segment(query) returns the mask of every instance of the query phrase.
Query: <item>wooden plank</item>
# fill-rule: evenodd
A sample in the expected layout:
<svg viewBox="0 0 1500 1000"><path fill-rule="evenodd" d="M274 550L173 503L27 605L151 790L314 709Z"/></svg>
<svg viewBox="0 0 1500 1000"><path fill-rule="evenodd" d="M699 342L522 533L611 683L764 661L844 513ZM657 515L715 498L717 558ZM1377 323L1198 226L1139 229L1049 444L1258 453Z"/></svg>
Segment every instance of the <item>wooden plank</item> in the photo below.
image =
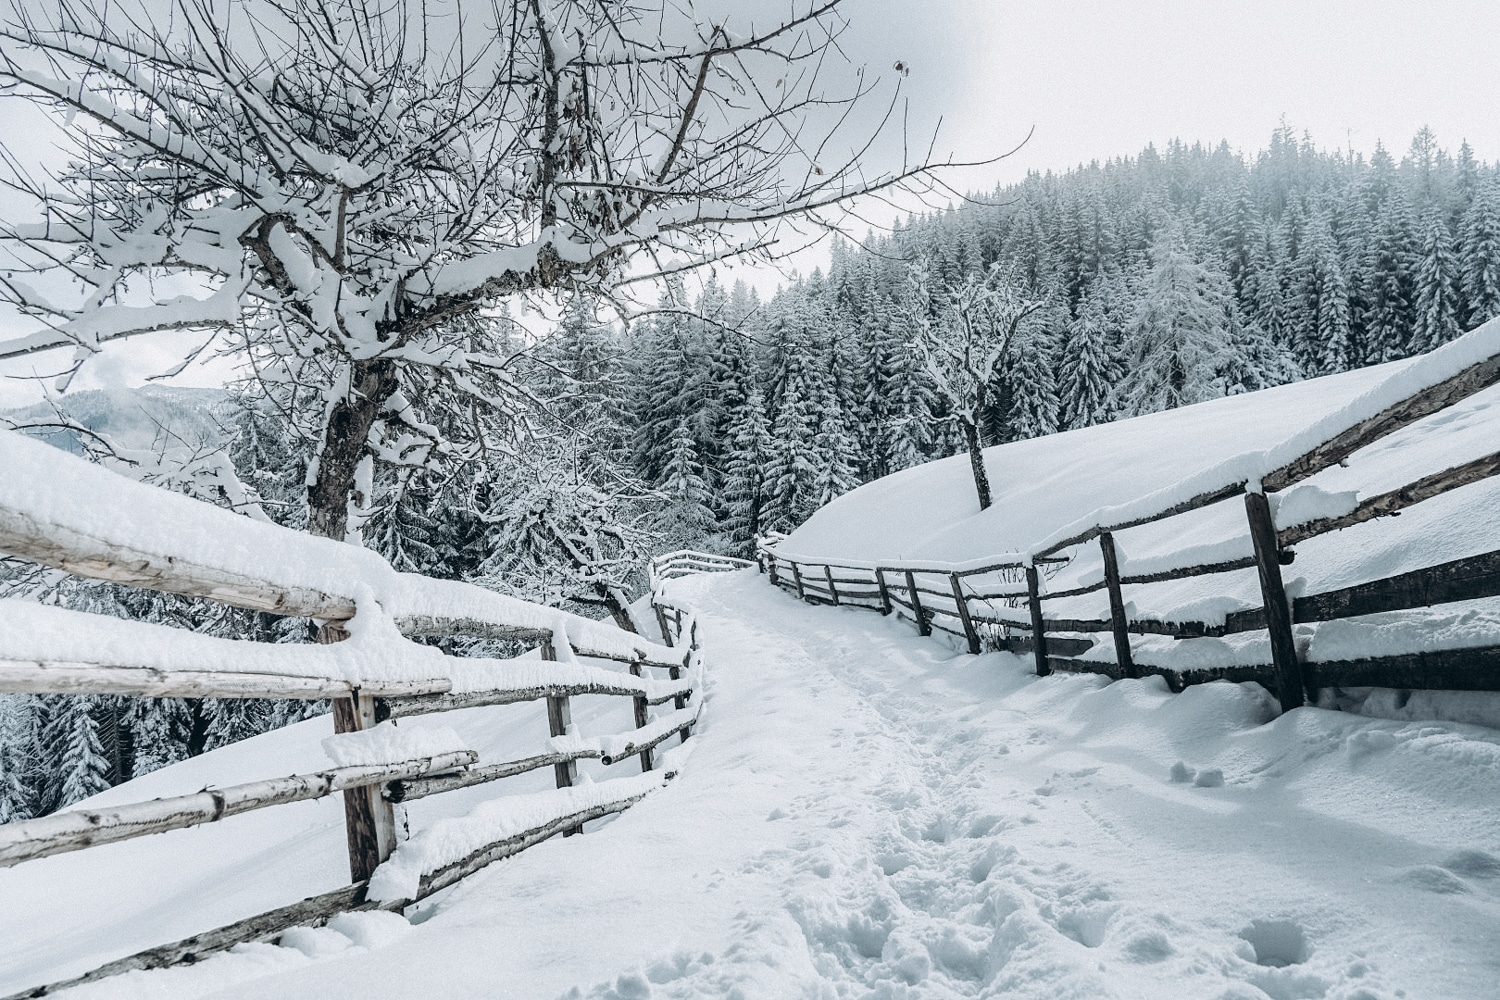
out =
<svg viewBox="0 0 1500 1000"><path fill-rule="evenodd" d="M1343 461L1356 451L1417 421L1450 406L1500 381L1500 355L1480 361L1447 380L1408 397L1312 449L1262 478L1263 489L1274 492L1283 489Z"/></svg>
<svg viewBox="0 0 1500 1000"><path fill-rule="evenodd" d="M300 587L280 587L214 566L153 553L38 520L17 510L0 507L0 552L82 577L216 601L229 605L276 614L340 621L352 618L356 609L352 598Z"/></svg>
<svg viewBox="0 0 1500 1000"><path fill-rule="evenodd" d="M256 781L201 792L102 809L70 810L28 820L0 825L0 868L29 860L215 822L231 816L273 806L316 799L347 789L361 789L390 781L453 770L472 764L478 756L470 750L387 764L336 768L320 772Z"/></svg>
<svg viewBox="0 0 1500 1000"><path fill-rule="evenodd" d="M1293 636L1290 605L1286 596L1280 569L1279 544L1268 500L1263 493L1245 493L1245 504L1256 560L1276 676L1277 697L1284 712L1302 706L1305 702L1304 685Z"/></svg>
<svg viewBox="0 0 1500 1000"><path fill-rule="evenodd" d="M824 564L824 575L827 582L828 590L834 604L837 605L840 603L839 597L830 566Z"/></svg>
<svg viewBox="0 0 1500 1000"><path fill-rule="evenodd" d="M1493 551L1333 591L1298 598L1293 603L1293 617L1295 622L1317 622L1384 612L1405 610L1447 603L1500 596L1500 551Z"/></svg>
<svg viewBox="0 0 1500 1000"><path fill-rule="evenodd" d="M492 863L515 855L526 849L561 833L566 837L581 831L583 823L624 811L650 793L643 791L630 797L604 803L560 817L546 824L478 849L463 859L424 875L421 880L417 899L425 898L457 882Z"/></svg>
<svg viewBox="0 0 1500 1000"><path fill-rule="evenodd" d="M1500 645L1465 649L1439 650L1368 659L1308 663L1309 683L1315 688L1338 686L1431 690L1500 691Z"/></svg>
<svg viewBox="0 0 1500 1000"><path fill-rule="evenodd" d="M876 580L882 615L890 615L892 611L890 595L886 582L883 569L877 569L875 572Z"/></svg>
<svg viewBox="0 0 1500 1000"><path fill-rule="evenodd" d="M378 787L357 787L344 790L345 822L352 882L365 882L380 864L390 857L396 847L396 830L393 807ZM358 732L372 728L377 724L374 698L357 691L353 697L335 699L333 703L334 731L338 733Z"/></svg>
<svg viewBox="0 0 1500 1000"><path fill-rule="evenodd" d="M686 734L696 722L696 717L666 729L644 740L633 740L616 755L600 755L601 762L606 765L615 764L633 755L651 753L656 746L679 734Z"/></svg>
<svg viewBox="0 0 1500 1000"><path fill-rule="evenodd" d="M1117 663L1125 677L1136 677L1137 673L1133 661L1131 650L1116 550L1112 532L1105 531L1099 537L1111 612L1111 626L1116 652Z"/></svg>
<svg viewBox="0 0 1500 1000"><path fill-rule="evenodd" d="M1151 514L1106 525L1095 526L1052 545L1038 554L1034 561L1037 565L1051 560L1046 558L1064 549L1093 540L1102 530L1117 533L1123 530L1170 517L1229 499L1244 492L1245 483L1239 482L1207 491Z"/></svg>
<svg viewBox="0 0 1500 1000"><path fill-rule="evenodd" d="M962 592L960 577L955 573L950 575L953 596L968 644L969 652L976 655L980 652L980 639L973 622L967 602Z"/></svg>
<svg viewBox="0 0 1500 1000"><path fill-rule="evenodd" d="M1027 566L1026 571L1028 597L1032 626L1033 653L1037 676L1047 676L1051 671L1048 663L1047 650L1047 637L1043 620L1038 572L1036 566Z"/></svg>
<svg viewBox="0 0 1500 1000"><path fill-rule="evenodd" d="M1294 526L1281 532L1284 544L1290 545L1303 540L1380 517L1396 515L1406 508L1463 486L1500 474L1500 451L1425 477L1410 484L1360 502L1353 512L1339 517L1321 519Z"/></svg>
<svg viewBox="0 0 1500 1000"><path fill-rule="evenodd" d="M165 968L180 964L191 964L239 944L270 939L294 927L317 927L338 913L381 909L400 911L409 901L376 904L365 900L366 883L359 883L316 896L212 930L110 962L75 978L42 986L29 987L3 999L20 1000L44 996L132 971Z"/></svg>
<svg viewBox="0 0 1500 1000"><path fill-rule="evenodd" d="M1176 580L1253 568L1258 564L1253 556L1249 556L1217 562L1176 568L1152 573L1121 577L1122 584L1135 585ZM1290 562L1291 553L1284 549L1280 551L1285 565Z"/></svg>
<svg viewBox="0 0 1500 1000"><path fill-rule="evenodd" d="M588 682L590 683L541 685L523 688L511 688L381 699L378 719L399 718L476 707L511 704L548 698L565 698L582 695L598 695L635 697L641 694L638 687L626 683ZM652 699L650 704L659 704L675 696L675 692ZM645 663L641 666L656 666L669 670L680 665Z"/></svg>
<svg viewBox="0 0 1500 1000"><path fill-rule="evenodd" d="M1093 640L1062 637L1048 636L1046 646L1047 652L1050 658L1080 656L1094 648L1096 644ZM1019 655L1035 652L1034 640L1031 636L1012 635L998 643L1001 649Z"/></svg>
<svg viewBox="0 0 1500 1000"><path fill-rule="evenodd" d="M157 667L57 661L20 660L0 658L0 693L102 694L152 697L317 700L350 696L353 687L348 681L296 675L231 671L162 669ZM451 680L443 678L413 682L368 682L361 688L374 696L411 696L443 692L451 688Z"/></svg>
<svg viewBox="0 0 1500 1000"><path fill-rule="evenodd" d="M921 600L912 571L908 570L904 572L909 602L911 608L915 617L919 632L923 636L931 635L931 626L928 618L923 609Z"/></svg>
<svg viewBox="0 0 1500 1000"><path fill-rule="evenodd" d="M504 624L466 616L402 615L392 618L398 630L405 636L434 638L453 637L483 638L527 642L541 642L551 637L551 630Z"/></svg>
<svg viewBox="0 0 1500 1000"><path fill-rule="evenodd" d="M485 783L576 760L601 756L598 751L586 749L564 753L548 753L512 761L468 768L459 773L394 780L385 789L385 798L394 803L400 803L448 791Z"/></svg>

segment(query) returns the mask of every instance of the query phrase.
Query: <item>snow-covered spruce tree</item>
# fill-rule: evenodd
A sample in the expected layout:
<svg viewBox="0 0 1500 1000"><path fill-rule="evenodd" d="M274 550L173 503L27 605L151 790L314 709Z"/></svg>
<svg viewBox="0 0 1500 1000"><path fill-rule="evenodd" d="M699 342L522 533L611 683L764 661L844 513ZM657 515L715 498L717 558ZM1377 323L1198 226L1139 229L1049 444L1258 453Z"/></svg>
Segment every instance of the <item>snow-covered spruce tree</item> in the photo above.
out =
<svg viewBox="0 0 1500 1000"><path fill-rule="evenodd" d="M1433 349L1459 336L1459 263L1452 246L1452 237L1442 215L1434 208L1426 213L1422 222L1422 234L1415 276L1416 296L1412 332L1412 351L1416 353Z"/></svg>
<svg viewBox="0 0 1500 1000"><path fill-rule="evenodd" d="M1042 301L1025 297L1012 282L995 271L986 276L971 276L956 286L947 288L941 298L945 303L934 320L919 304L931 300L926 286L929 280L926 265L920 263L911 268L912 301L919 305L909 313L914 343L922 358L924 369L962 433L969 457L981 510L991 505L991 493L983 458L980 426L991 390L1002 375L1010 352L1019 346L1017 335L1023 324L1044 306ZM1052 418L1055 430L1055 395Z"/></svg>
<svg viewBox="0 0 1500 1000"><path fill-rule="evenodd" d="M1117 336L1112 330L1102 291L1097 286L1103 282L1097 277L1088 287L1079 305L1077 314L1068 326L1059 363L1058 392L1061 409L1060 424L1069 429L1102 423L1110 419L1114 388L1121 378L1121 369L1115 354Z"/></svg>
<svg viewBox="0 0 1500 1000"><path fill-rule="evenodd" d="M49 812L109 788L109 766L90 715L93 699L88 696L61 695L45 698L46 708L40 732L41 748L58 763L56 771L48 775L41 812Z"/></svg>
<svg viewBox="0 0 1500 1000"><path fill-rule="evenodd" d="M1330 373L1347 369L1351 355L1348 289L1327 212L1318 212L1310 221L1291 271L1292 295L1295 306L1291 325L1293 354L1304 370L1317 373Z"/></svg>
<svg viewBox="0 0 1500 1000"><path fill-rule="evenodd" d="M34 815L36 810L34 784L40 751L36 723L36 699L15 695L0 696L0 824L26 819Z"/></svg>
<svg viewBox="0 0 1500 1000"><path fill-rule="evenodd" d="M1155 412L1242 391L1262 388L1279 380L1277 372L1264 371L1265 359L1261 351L1253 349L1262 336L1243 322L1226 275L1215 267L1195 260L1177 235L1164 233L1153 253L1153 267L1126 333L1127 382L1122 383L1119 398L1123 408L1132 415Z"/></svg>
<svg viewBox="0 0 1500 1000"><path fill-rule="evenodd" d="M668 549L691 548L714 548L717 525L713 512L708 506L710 492L705 481L695 442L686 420L681 420L671 436L669 457L656 486L664 499L656 517L658 535Z"/></svg>
<svg viewBox="0 0 1500 1000"><path fill-rule="evenodd" d="M765 517L768 489L767 470L775 448L759 387L752 387L748 395L730 415L730 448L723 493L726 512L724 527L730 554L747 557L753 554L755 541L766 529Z"/></svg>
<svg viewBox="0 0 1500 1000"><path fill-rule="evenodd" d="M871 178L855 157L870 139L838 131L874 87L858 73L836 94L829 79L843 23L838 0L799 2L781 24L750 26L748 16L709 22L689 4L564 0L406 5L349 0L171 0L170 17L100 0L63 0L43 7L13 0L0 35L0 84L67 112L77 156L56 178L14 180L42 206L40 221L0 228L0 240L27 265L0 276L0 297L35 321L39 332L0 344L0 358L71 347L79 364L107 342L164 330L200 330L243 358L312 444L306 486L307 530L331 538L356 537L370 463L445 464L473 454L432 437L439 409L511 407L516 396L511 364L487 311L514 296L610 292L624 276L650 277L634 263L643 249L674 270L770 247L780 221L834 211L853 197L927 177L928 163Z"/></svg>
<svg viewBox="0 0 1500 1000"><path fill-rule="evenodd" d="M1470 329L1500 314L1500 183L1492 179L1477 188L1474 199L1463 216L1458 249L1460 277L1466 309L1466 325Z"/></svg>

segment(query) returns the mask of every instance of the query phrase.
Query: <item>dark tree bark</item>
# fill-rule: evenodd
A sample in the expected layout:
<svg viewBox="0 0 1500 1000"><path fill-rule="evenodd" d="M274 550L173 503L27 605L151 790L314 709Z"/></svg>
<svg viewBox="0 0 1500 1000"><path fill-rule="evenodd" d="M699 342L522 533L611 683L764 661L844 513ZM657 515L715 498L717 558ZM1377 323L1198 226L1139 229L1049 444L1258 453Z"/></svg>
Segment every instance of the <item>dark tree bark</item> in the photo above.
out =
<svg viewBox="0 0 1500 1000"><path fill-rule="evenodd" d="M387 358L352 362L349 392L335 404L329 416L315 479L308 492L309 514L308 532L343 542L347 535L349 503L353 496L358 465L365 455L370 431L381 409L399 385L395 361Z"/></svg>
<svg viewBox="0 0 1500 1000"><path fill-rule="evenodd" d="M992 503L990 486L985 468L978 428L975 422L970 420L961 420L962 423L981 510L987 509Z"/></svg>

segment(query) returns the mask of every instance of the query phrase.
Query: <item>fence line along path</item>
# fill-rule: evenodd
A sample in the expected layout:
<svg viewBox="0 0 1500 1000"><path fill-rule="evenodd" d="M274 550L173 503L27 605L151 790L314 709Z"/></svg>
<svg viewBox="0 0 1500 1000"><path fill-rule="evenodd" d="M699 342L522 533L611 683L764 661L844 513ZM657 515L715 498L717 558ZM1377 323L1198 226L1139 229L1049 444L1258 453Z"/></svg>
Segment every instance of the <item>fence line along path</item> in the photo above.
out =
<svg viewBox="0 0 1500 1000"><path fill-rule="evenodd" d="M1317 593L1289 596L1282 569L1297 556L1294 545L1404 512L1458 491L1471 490L1500 473L1500 451L1481 454L1424 476L1412 477L1348 505L1279 520L1272 497L1284 497L1319 473L1344 464L1405 428L1449 410L1500 381L1500 321L1493 321L1452 343L1408 363L1373 390L1268 453L1238 456L1151 502L1131 499L1071 524L1058 524L1026 550L962 564L833 562L804 557L788 549L786 535L758 541L756 561L772 582L808 602L865 608L909 619L924 636L938 630L964 641L972 654L987 648L1032 655L1039 676L1058 670L1101 673L1114 678L1162 675L1173 689L1218 679L1262 682L1287 710L1301 705L1329 686L1500 691L1500 645L1472 646L1415 641L1407 651L1331 659L1312 658L1300 648L1294 626L1500 596L1500 549ZM1246 535L1209 548L1218 554L1205 560L1202 545L1133 574L1118 558L1116 536L1132 528L1175 522L1195 512L1239 500ZM1262 602L1214 622L1167 620L1129 614L1128 588L1202 576L1202 596L1213 596L1213 576L1254 569ZM1144 660L1135 652L1132 636L1169 636L1183 641L1247 632L1265 633L1264 662L1178 669ZM1047 576L1082 555L1088 546L1097 546L1101 573L1070 588L1048 591ZM1055 602L1102 591L1108 597L1108 617L1084 618L1052 612ZM1489 506L1489 525L1464 525L1471 531L1494 526L1500 514Z"/></svg>
<svg viewBox="0 0 1500 1000"><path fill-rule="evenodd" d="M334 747L347 758L322 771L206 789L198 793L102 809L78 809L0 826L0 867L225 819L249 811L341 793L344 799L350 885L116 960L66 982L39 984L13 996L36 996L122 972L192 961L242 942L273 939L292 927L319 924L338 912L378 908L399 910L483 867L551 837L581 832L583 824L629 807L669 777L658 770L658 749L670 739L687 740L698 716L703 665L693 612L652 594L663 642L469 585L396 572L374 552L293 532L130 480L10 431L0 433L0 553L82 577L262 611L323 620L328 644L264 644L205 637L177 629L11 600L0 601L0 693L334 700ZM551 768L558 789L527 825L454 858L418 830L404 843L398 835L393 804ZM552 751L517 760L483 761L467 746L435 746L418 731L394 729L397 719L472 706L543 702ZM628 698L637 729L588 737L572 725L571 699L581 696ZM508 638L535 645L531 654L512 659L457 658L410 639L424 635ZM577 761L638 761L641 775L577 786ZM718 557L676 552L652 572L669 576L739 567Z"/></svg>

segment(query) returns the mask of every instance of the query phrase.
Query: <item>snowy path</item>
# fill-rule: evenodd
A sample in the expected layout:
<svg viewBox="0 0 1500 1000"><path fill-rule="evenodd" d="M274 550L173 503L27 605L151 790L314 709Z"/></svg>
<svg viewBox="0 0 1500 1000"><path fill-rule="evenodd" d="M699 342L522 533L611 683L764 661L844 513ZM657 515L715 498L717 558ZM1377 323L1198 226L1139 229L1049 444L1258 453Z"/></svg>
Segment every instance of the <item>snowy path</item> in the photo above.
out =
<svg viewBox="0 0 1500 1000"><path fill-rule="evenodd" d="M711 674L706 720L678 781L588 837L554 841L472 878L422 913L415 924L370 920L299 936L297 948L257 946L189 968L125 977L75 995L177 997L1007 997L1334 998L1500 998L1500 733L1471 726L1387 722L1307 709L1265 725L1273 710L1260 689L1217 684L1172 697L1150 682L1033 676L1012 656L966 657L867 612L805 607L746 573L681 581L677 592L700 607ZM1168 779L1177 762L1206 774L1202 785Z"/></svg>

